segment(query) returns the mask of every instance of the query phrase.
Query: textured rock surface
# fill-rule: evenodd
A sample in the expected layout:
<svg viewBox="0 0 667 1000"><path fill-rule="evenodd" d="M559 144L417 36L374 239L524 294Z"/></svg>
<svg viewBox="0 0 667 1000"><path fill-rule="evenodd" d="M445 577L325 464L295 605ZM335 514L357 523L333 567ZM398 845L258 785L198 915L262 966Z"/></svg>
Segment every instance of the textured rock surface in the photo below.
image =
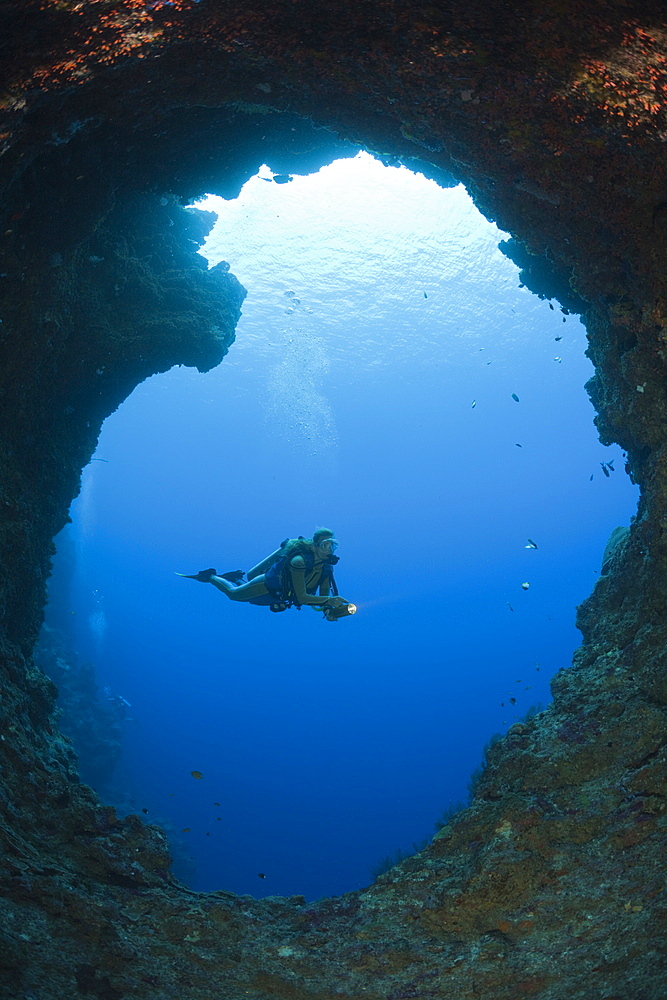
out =
<svg viewBox="0 0 667 1000"><path fill-rule="evenodd" d="M0 281L0 338L2 615L0 995L4 998L241 998L295 1000L444 998L494 1000L585 998L663 1000L666 988L664 879L667 680L667 454L665 447L667 184L667 33L662 3L553 0L509 6L480 2L256 2L42 2L5 3L5 64L0 116L2 215ZM473 804L443 829L429 848L381 877L371 889L318 903L191 893L171 877L164 835L131 816L121 821L78 781L70 747L52 726L54 686L30 659L41 618L52 536L61 528L104 417L147 375L181 363L207 369L220 361L232 339L244 292L223 266L207 272L195 255L207 222L181 206L205 189L231 196L263 160L278 172L305 171L345 151L343 139L410 163L442 181L463 180L483 212L512 234L527 285L584 311L596 373L590 386L601 437L628 450L628 470L642 486L642 501L630 535L609 557L608 570L578 613L584 640L572 667L553 679L554 704L493 746Z"/></svg>

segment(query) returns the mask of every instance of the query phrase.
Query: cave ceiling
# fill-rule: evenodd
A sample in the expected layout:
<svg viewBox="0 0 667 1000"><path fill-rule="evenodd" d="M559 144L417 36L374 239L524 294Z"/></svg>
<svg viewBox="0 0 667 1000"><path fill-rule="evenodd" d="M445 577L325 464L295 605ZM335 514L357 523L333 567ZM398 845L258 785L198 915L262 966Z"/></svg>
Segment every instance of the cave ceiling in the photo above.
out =
<svg viewBox="0 0 667 1000"><path fill-rule="evenodd" d="M616 0L497 3L456 0L438 3L172 0L27 0L4 3L0 103L0 380L2 732L0 986L2 998L122 997L395 1000L421 997L663 1000L665 992L665 876L667 481L665 367L667 344L667 28L663 3ZM642 493L636 521L606 560L606 571L577 614L583 640L572 667L553 678L554 704L492 746L473 801L423 852L382 876L368 889L308 905L301 897L258 900L225 892L196 895L172 878L164 833L132 816L121 819L77 778L75 757L53 721L55 687L32 662L31 651L41 623L54 535L61 529L104 420L144 378L179 363L206 370L221 362L233 339L245 291L224 265L208 270L197 254L210 222L183 207L205 191L232 197L264 161L277 173L306 173L358 148L425 173L443 185L464 182L481 212L513 236L511 252L528 287L582 314L596 371L589 385L601 441L620 444Z"/></svg>

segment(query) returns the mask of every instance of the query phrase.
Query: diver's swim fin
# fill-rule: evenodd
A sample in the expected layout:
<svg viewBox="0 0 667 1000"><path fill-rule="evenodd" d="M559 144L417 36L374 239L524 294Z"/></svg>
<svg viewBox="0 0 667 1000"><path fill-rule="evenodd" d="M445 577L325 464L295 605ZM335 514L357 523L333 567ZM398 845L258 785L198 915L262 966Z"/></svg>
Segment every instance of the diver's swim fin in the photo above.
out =
<svg viewBox="0 0 667 1000"><path fill-rule="evenodd" d="M212 576L217 575L215 568L209 568L194 575L190 575L178 573L175 574L181 577L195 580L199 582L210 582Z"/></svg>
<svg viewBox="0 0 667 1000"><path fill-rule="evenodd" d="M218 574L214 568L209 568L194 575L190 575L178 573L175 574L181 577L195 580L199 582L210 582L212 576L217 576L230 582L237 586L243 583L245 574L244 571L239 570L222 574Z"/></svg>

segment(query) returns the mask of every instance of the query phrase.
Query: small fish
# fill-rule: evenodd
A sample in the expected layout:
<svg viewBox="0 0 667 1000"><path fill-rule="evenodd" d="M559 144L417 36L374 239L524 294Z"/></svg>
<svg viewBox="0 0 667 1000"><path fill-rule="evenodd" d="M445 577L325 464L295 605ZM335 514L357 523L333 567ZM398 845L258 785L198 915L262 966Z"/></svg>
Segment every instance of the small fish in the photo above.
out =
<svg viewBox="0 0 667 1000"><path fill-rule="evenodd" d="M512 697L509 700L510 704L515 705L516 703L516 698Z"/></svg>
<svg viewBox="0 0 667 1000"><path fill-rule="evenodd" d="M183 827L182 832L190 832L191 828L184 828Z"/></svg>
<svg viewBox="0 0 667 1000"><path fill-rule="evenodd" d="M205 834L207 837L211 835L209 834L211 833L207 832Z"/></svg>
<svg viewBox="0 0 667 1000"><path fill-rule="evenodd" d="M589 481L592 481L594 477L594 476L592 473L589 479Z"/></svg>
<svg viewBox="0 0 667 1000"><path fill-rule="evenodd" d="M217 822L218 821L221 821L221 817L216 817Z"/></svg>
<svg viewBox="0 0 667 1000"><path fill-rule="evenodd" d="M197 770L194 770L190 772L192 777L196 779L196 780L200 780L204 777L203 773Z"/></svg>
<svg viewBox="0 0 667 1000"><path fill-rule="evenodd" d="M562 336L558 336L554 338L557 343L563 339Z"/></svg>
<svg viewBox="0 0 667 1000"><path fill-rule="evenodd" d="M423 292L424 299L427 299L428 297L426 292Z"/></svg>
<svg viewBox="0 0 667 1000"><path fill-rule="evenodd" d="M528 590L530 587L530 583L528 582L523 582L521 585L522 589L524 590Z"/></svg>
<svg viewBox="0 0 667 1000"><path fill-rule="evenodd" d="M472 403L472 407L470 408L475 408L476 406L476 400L473 400Z"/></svg>
<svg viewBox="0 0 667 1000"><path fill-rule="evenodd" d="M562 359L560 356L556 356L553 360L558 363L562 363Z"/></svg>
<svg viewBox="0 0 667 1000"><path fill-rule="evenodd" d="M510 611L513 612L514 612L514 609L511 604L510 605L508 601L507 603L507 607L508 606Z"/></svg>
<svg viewBox="0 0 667 1000"><path fill-rule="evenodd" d="M285 184L292 181L293 177L288 174L275 174L272 178L273 182L280 184Z"/></svg>
<svg viewBox="0 0 667 1000"><path fill-rule="evenodd" d="M213 802L214 806L219 807L220 807L220 803L218 802Z"/></svg>
<svg viewBox="0 0 667 1000"><path fill-rule="evenodd" d="M530 538L527 539L528 543L525 547L525 548L530 549L537 549L538 547L536 543Z"/></svg>
<svg viewBox="0 0 667 1000"><path fill-rule="evenodd" d="M519 448L522 448L522 444L518 443L515 443L515 446Z"/></svg>
<svg viewBox="0 0 667 1000"><path fill-rule="evenodd" d="M550 302L549 301L549 306L550 310L554 311L554 307L552 303Z"/></svg>
<svg viewBox="0 0 667 1000"><path fill-rule="evenodd" d="M265 873L261 872L259 873L257 873L257 877L263 879L264 879L268 876Z"/></svg>
<svg viewBox="0 0 667 1000"><path fill-rule="evenodd" d="M615 460L614 458L606 463L608 468L613 472L614 471L615 471L613 463Z"/></svg>
<svg viewBox="0 0 667 1000"><path fill-rule="evenodd" d="M143 808L142 811L145 814L147 814L149 810L147 808Z"/></svg>
<svg viewBox="0 0 667 1000"><path fill-rule="evenodd" d="M609 470L607 468L605 464L601 462L600 464L603 472L606 477L609 478L610 476Z"/></svg>
<svg viewBox="0 0 667 1000"><path fill-rule="evenodd" d="M512 392L512 397L511 397L514 401L519 402L519 398L517 394L513 393Z"/></svg>

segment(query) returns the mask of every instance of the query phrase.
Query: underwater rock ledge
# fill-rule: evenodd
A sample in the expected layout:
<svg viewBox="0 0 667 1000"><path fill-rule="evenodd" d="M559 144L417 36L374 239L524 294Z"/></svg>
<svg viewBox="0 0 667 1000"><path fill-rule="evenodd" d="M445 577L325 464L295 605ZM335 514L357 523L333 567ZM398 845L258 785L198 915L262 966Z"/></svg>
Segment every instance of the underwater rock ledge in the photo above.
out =
<svg viewBox="0 0 667 1000"><path fill-rule="evenodd" d="M7 998L253 998L257 1000L403 1000L415 997L663 1000L666 991L664 870L667 706L667 480L665 371L667 356L666 220L667 36L663 3L541 2L512 10L477 0L433 5L285 2L119 3L99 4L7 3L2 100L0 336L2 613L0 996ZM63 525L103 420L145 377L179 363L205 370L220 362L232 340L245 290L224 267L208 271L196 252L206 233L207 219L182 207L205 190L231 197L263 160L278 172L306 172L350 149L348 142L467 186L481 211L510 233L531 259L525 278L534 289L564 287L582 309L596 373L589 386L602 441L620 443L643 493L636 521L577 616L584 640L572 667L553 678L554 704L492 746L472 805L449 822L427 849L383 875L368 889L307 905L301 897L258 900L225 893L194 894L171 876L165 834L132 816L121 819L78 779L73 753L53 724L54 684L33 664L54 535Z"/></svg>

